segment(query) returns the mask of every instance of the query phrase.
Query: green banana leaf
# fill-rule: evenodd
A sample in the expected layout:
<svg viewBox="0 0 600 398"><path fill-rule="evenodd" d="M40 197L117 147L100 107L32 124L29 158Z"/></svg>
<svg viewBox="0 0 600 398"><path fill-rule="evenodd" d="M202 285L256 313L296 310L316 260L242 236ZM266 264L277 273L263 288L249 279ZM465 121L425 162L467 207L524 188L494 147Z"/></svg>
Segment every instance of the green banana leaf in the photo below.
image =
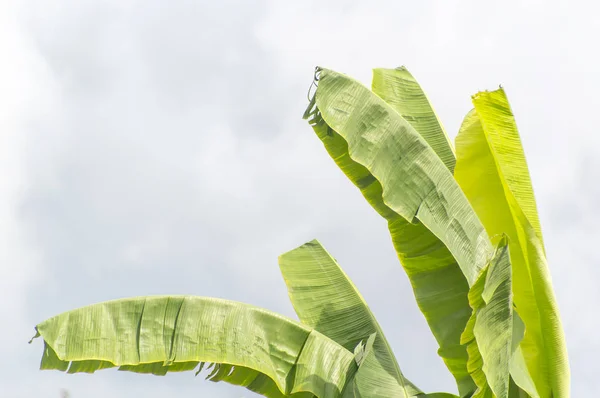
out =
<svg viewBox="0 0 600 398"><path fill-rule="evenodd" d="M368 339L365 345L359 345L355 351L355 358L360 357L357 361L359 368L351 382L345 390L344 398L372 398L380 396L385 397L400 397L403 395L380 395L372 390L373 386L371 373L374 369L380 367L374 348L374 344L376 340L376 333L373 333ZM422 393L414 396L420 398L459 398L455 395L446 393L438 393L424 394ZM395 392L391 390L387 393L394 394Z"/></svg>
<svg viewBox="0 0 600 398"><path fill-rule="evenodd" d="M358 367L353 353L311 328L268 311L245 304L219 299L188 296L150 296L104 302L64 313L40 323L36 328L45 345L41 368L75 372L93 372L100 369L115 367L128 371L163 375L167 372L193 370L205 362L215 363L213 371L209 376L213 381L223 381L243 386L269 397L341 397L345 388L352 381Z"/></svg>
<svg viewBox="0 0 600 398"><path fill-rule="evenodd" d="M511 357L509 369L510 369L510 377L509 398L540 398L534 382L526 365L524 355L520 344L523 339L525 331L525 326L515 307L513 310L513 327L512 334Z"/></svg>
<svg viewBox="0 0 600 398"><path fill-rule="evenodd" d="M538 397L527 369L510 368L515 360L522 360L522 352L517 350L522 339L524 329L518 315L513 309L512 292L511 265L507 238L504 234L497 246L495 254L470 290L469 295L469 300L473 313L461 338L461 342L468 345L469 357L469 369L478 387L472 398L492 397L505 398L512 396L511 389L526 392L515 385L511 387L511 371L521 370L516 375L519 380L525 380L528 388L527 395L519 396Z"/></svg>
<svg viewBox="0 0 600 398"><path fill-rule="evenodd" d="M510 255L512 260L514 301L525 326L525 334L520 346L525 362L541 397L569 397L570 376L564 336L549 274L538 216L527 166L513 115L504 91L502 89L492 92L483 92L473 97L474 108L465 119L456 140L458 158L454 176L484 225L489 236L506 232L510 241Z"/></svg>
<svg viewBox="0 0 600 398"><path fill-rule="evenodd" d="M421 222L445 244L456 259L469 283L474 283L492 250L492 246L480 221L450 172L432 149L410 124L379 97L353 79L330 70L322 69L316 94L316 106L325 123L347 142L349 156L357 163L363 165L382 186L382 200L393 212L414 223Z"/></svg>
<svg viewBox="0 0 600 398"><path fill-rule="evenodd" d="M468 354L465 347L460 345L460 336L472 312L468 302L469 282L473 284L493 250L485 231L448 169L418 132L391 107L375 94L351 78L329 70L320 69L315 97L305 115L332 158L349 179L356 185L373 208L387 221L396 251L413 287L417 302L440 346L439 353L457 381L461 396L466 396L476 388L467 369Z"/></svg>
<svg viewBox="0 0 600 398"><path fill-rule="evenodd" d="M432 106L423 90L416 80L406 68L403 66L395 69L377 68L373 70L372 91L384 100L406 120L427 142L450 171L453 173L456 161L452 144Z"/></svg>
<svg viewBox="0 0 600 398"><path fill-rule="evenodd" d="M365 345L359 344L355 350L355 356L359 368L350 384L346 389L346 396L354 398L365 398L390 396L407 397L406 392L396 388L396 393L400 392L400 395L381 395L381 391L373 391L369 389L377 386L371 381L373 380L372 373L373 369L381 368L374 352L374 346L377 336L375 332L369 336ZM394 390L387 390L387 394L393 394Z"/></svg>
<svg viewBox="0 0 600 398"><path fill-rule="evenodd" d="M374 356L362 368L357 376L360 380L360 390L369 392L369 397L413 397L424 393L406 379L402 373L391 348L372 312L355 286L335 260L316 239L280 256L279 261L282 274L287 286L290 299L301 322L311 327L350 350L371 335L376 334L373 346Z"/></svg>

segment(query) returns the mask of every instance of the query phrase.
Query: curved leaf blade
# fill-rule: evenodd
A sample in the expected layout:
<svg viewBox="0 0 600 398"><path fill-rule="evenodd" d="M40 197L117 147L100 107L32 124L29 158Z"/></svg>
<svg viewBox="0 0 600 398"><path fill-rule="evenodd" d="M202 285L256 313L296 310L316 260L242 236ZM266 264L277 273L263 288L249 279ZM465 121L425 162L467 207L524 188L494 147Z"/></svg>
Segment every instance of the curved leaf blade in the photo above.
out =
<svg viewBox="0 0 600 398"><path fill-rule="evenodd" d="M190 296L152 296L110 301L66 312L39 324L36 328L46 345L40 368L92 372L101 368L114 367L135 372L162 374L172 371L194 370L201 361L217 364L216 372L208 377L245 386L268 397L297 396L340 397L345 386L352 378L357 368L351 352L313 329L268 311L245 304L224 300Z"/></svg>
<svg viewBox="0 0 600 398"><path fill-rule="evenodd" d="M383 203L381 185L366 168L352 160L348 154L347 143L322 120L312 119L313 129L324 144L327 151L346 176L359 188L366 199L377 212L387 220L394 247L413 287L417 303L440 347L438 352L455 378L462 395L476 389L466 368L468 356L465 347L460 345L460 336L471 313L467 297L469 287L465 278L452 255L436 236L421 224L412 224L394 212Z"/></svg>
<svg viewBox="0 0 600 398"><path fill-rule="evenodd" d="M465 347L460 345L460 336L471 314L467 298L469 282L473 283L492 250L484 230L447 168L413 127L381 99L352 79L329 70L321 70L314 108L305 114L311 117L310 123L331 157L350 180L355 184L372 207L387 220L395 249L413 287L417 302L440 346L439 353L457 381L461 396L469 394L476 388L467 369L468 354Z"/></svg>
<svg viewBox="0 0 600 398"><path fill-rule="evenodd" d="M325 122L347 142L349 156L357 163L363 165L382 186L382 197L384 204L408 221L421 222L443 242L456 259L469 283L474 283L492 250L484 228L450 172L423 138L416 132L412 126L379 97L353 79L330 70L322 69L316 94L316 106Z"/></svg>
<svg viewBox="0 0 600 398"><path fill-rule="evenodd" d="M415 386L406 380L386 339L380 326L359 291L335 260L317 240L313 240L280 256L279 261L280 268L288 289L290 299L301 322L311 327L350 350L371 335L376 335L372 349L374 358L368 361L366 368L363 364L360 371L360 390L369 391L371 397L411 397L423 393Z"/></svg>

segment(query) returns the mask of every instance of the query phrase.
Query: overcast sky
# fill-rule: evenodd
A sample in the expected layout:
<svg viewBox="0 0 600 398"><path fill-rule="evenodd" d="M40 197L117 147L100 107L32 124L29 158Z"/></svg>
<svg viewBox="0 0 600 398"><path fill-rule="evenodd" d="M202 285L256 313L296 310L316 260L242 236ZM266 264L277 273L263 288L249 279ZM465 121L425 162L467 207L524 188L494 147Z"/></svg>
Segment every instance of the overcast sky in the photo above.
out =
<svg viewBox="0 0 600 398"><path fill-rule="evenodd" d="M568 341L574 397L586 396L598 382L600 275L599 264L600 136L595 118L598 114L600 10L596 2L520 1L485 2L479 1L226 1L94 1L2 0L0 8L0 390L5 397L59 397L61 388L69 389L72 398L187 397L252 397L245 389L207 382L188 373L157 377L106 370L91 376L38 371L42 342L27 345L35 324L62 311L108 299L151 294L190 294L239 300L294 316L277 264L277 255L313 238L320 239L354 280L380 321L406 375L426 391L455 391L454 382L436 353L436 345L416 305L410 286L395 256L385 224L335 166L308 125L301 119L315 64L350 74L369 85L372 68L406 65L421 83L453 138L470 105L470 94L503 84L513 105L531 170L552 273Z"/></svg>

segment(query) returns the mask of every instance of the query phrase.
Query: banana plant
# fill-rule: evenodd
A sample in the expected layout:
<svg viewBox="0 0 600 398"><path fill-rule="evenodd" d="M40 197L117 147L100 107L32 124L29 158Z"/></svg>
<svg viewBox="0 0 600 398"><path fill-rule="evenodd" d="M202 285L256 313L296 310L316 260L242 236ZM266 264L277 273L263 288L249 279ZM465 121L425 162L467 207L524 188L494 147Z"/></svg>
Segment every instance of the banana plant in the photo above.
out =
<svg viewBox="0 0 600 398"><path fill-rule="evenodd" d="M387 220L394 247L412 285L417 303L440 346L439 353L454 377L462 397L569 397L570 376L564 336L553 291L530 177L513 115L504 90L479 93L472 97L474 109L469 112L460 128L454 148L424 92L405 67L394 69L375 69L372 91L345 75L318 67L315 74L316 91L305 114L330 156L376 211Z"/></svg>
<svg viewBox="0 0 600 398"><path fill-rule="evenodd" d="M66 371L70 373L87 372L116 367L125 371L162 375L171 372L211 370L206 378L214 382L221 381L244 387L267 397L389 397L452 398L452 394L426 394L404 377L379 325L355 286L332 257L318 241L314 240L280 256L279 264L300 323L267 310L228 300L189 296L152 296L110 301L85 307L59 315L37 325L37 337L41 336L45 344L40 368Z"/></svg>
<svg viewBox="0 0 600 398"><path fill-rule="evenodd" d="M565 343L547 265L540 224L526 162L510 106L502 89L473 96L474 109L466 116L453 146L420 85L404 67L395 69L374 69L372 91L345 75L317 67L313 84L316 88L304 115L336 164L359 190L374 210L387 220L394 247L414 290L416 301L440 347L438 352L456 381L460 397L511 398L569 398L569 371ZM107 368L158 375L184 371L207 372L207 380L241 386L267 397L452 398L452 393L425 393L406 378L382 330L359 291L329 252L315 239L280 256L279 263L298 321L246 304L219 299L190 296L151 296L109 301L60 314L37 325L35 334L44 342L41 369L91 373Z"/></svg>

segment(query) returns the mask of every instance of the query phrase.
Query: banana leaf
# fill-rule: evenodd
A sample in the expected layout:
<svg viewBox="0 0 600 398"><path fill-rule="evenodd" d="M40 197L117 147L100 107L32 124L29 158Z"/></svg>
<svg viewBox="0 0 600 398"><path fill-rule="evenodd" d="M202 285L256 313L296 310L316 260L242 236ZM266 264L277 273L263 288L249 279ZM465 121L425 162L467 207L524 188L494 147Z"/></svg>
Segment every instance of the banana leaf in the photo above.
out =
<svg viewBox="0 0 600 398"><path fill-rule="evenodd" d="M521 397L539 397L526 368L518 368L512 364L523 361L522 353L519 349L519 344L523 337L523 324L513 307L511 267L507 235L502 235L495 254L469 291L469 303L473 309L473 313L461 338L461 342L467 345L469 354L469 369L478 387L472 398L482 398L486 397L507 398L514 396L513 390L519 391ZM511 384L511 373L519 380L526 390Z"/></svg>
<svg viewBox="0 0 600 398"><path fill-rule="evenodd" d="M504 90L500 89L492 92L482 92L473 97L474 108L466 117L456 139L457 159L455 177L486 229L489 236L506 233L510 242L510 253L512 264L514 301L525 326L524 338L520 345L525 364L541 397L569 397L570 378L565 341L547 263L540 224L527 165L515 121ZM515 383L524 384L517 376Z"/></svg>
<svg viewBox="0 0 600 398"><path fill-rule="evenodd" d="M208 361L214 367L208 379L240 385L268 397L341 397L345 388L353 379L358 367L353 353L312 328L265 310L245 304L219 299L188 296L151 296L110 301L85 307L58 315L37 325L37 333L44 341L44 351L40 369L55 369L71 373L82 372L92 373L97 370L114 367L127 371L163 375L169 372L189 371L200 368Z"/></svg>
<svg viewBox="0 0 600 398"><path fill-rule="evenodd" d="M447 167L413 126L381 98L351 78L327 69L319 69L318 85L314 98L305 115L332 158L348 178L356 185L373 208L387 220L395 249L413 287L417 302L440 346L439 353L457 381L461 396L466 396L474 391L476 387L467 369L468 354L466 348L460 344L460 336L472 312L468 302L469 285L473 284L493 251L485 230Z"/></svg>
<svg viewBox="0 0 600 398"><path fill-rule="evenodd" d="M380 97L402 116L427 142L450 171L454 171L456 160L452 144L442 124L434 110L424 91L406 67L403 66L395 69L377 68L373 70L372 91Z"/></svg>
<svg viewBox="0 0 600 398"><path fill-rule="evenodd" d="M424 393L405 378L377 320L356 287L334 259L318 241L314 240L280 256L278 261L287 286L290 299L301 323L311 327L350 350L371 335L376 335L372 345L373 355L357 376L358 382L355 388L362 391L368 391L371 398L403 397L410 398Z"/></svg>

